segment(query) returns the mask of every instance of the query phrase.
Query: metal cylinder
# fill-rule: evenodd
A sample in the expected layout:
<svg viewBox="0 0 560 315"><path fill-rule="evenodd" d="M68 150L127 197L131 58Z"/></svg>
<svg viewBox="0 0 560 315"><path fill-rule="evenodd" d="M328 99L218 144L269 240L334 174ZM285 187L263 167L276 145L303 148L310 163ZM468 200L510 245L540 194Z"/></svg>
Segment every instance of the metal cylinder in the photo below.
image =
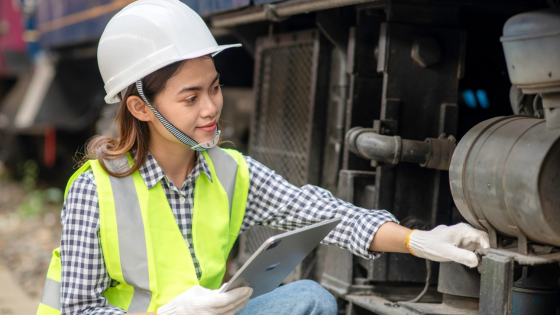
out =
<svg viewBox="0 0 560 315"><path fill-rule="evenodd" d="M560 272L560 267L556 264L544 264L546 265L528 266L523 266L521 277L513 283L512 294L512 315L531 315L535 314L544 315L556 315L558 300L557 292L558 286L558 279Z"/></svg>
<svg viewBox="0 0 560 315"><path fill-rule="evenodd" d="M547 291L516 288L512 288L512 315L532 315L536 314L543 315L556 315L557 297L557 291Z"/></svg>
<svg viewBox="0 0 560 315"><path fill-rule="evenodd" d="M458 209L467 221L478 228L488 230L492 229L513 237L524 237L539 243L560 246L560 130L548 131L543 120L518 116L494 118L480 123L471 129L460 141L452 158L449 175L452 194Z"/></svg>
<svg viewBox="0 0 560 315"><path fill-rule="evenodd" d="M560 128L560 60L557 55L560 50L560 7L528 12L513 16L504 25L502 41L509 76L512 84L523 90L524 94L541 94L548 128L552 130Z"/></svg>
<svg viewBox="0 0 560 315"><path fill-rule="evenodd" d="M560 7L542 10L526 12L513 16L505 23L501 40L506 60L509 77L512 83L523 90L527 94L560 92L560 60L557 55L560 50Z"/></svg>

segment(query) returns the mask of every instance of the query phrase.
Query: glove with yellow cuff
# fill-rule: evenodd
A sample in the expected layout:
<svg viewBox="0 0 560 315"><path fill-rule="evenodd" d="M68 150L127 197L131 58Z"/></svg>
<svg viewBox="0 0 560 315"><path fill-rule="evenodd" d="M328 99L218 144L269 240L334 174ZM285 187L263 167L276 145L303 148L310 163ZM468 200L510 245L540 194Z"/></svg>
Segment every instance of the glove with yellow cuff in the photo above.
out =
<svg viewBox="0 0 560 315"><path fill-rule="evenodd" d="M445 262L454 261L465 265L472 268L476 267L479 262L477 257L474 252L476 249L489 247L489 238L486 232L476 229L465 223L461 223L451 226L440 225L429 231L424 231L414 230L407 236L406 243L409 250L415 256L439 262Z"/></svg>

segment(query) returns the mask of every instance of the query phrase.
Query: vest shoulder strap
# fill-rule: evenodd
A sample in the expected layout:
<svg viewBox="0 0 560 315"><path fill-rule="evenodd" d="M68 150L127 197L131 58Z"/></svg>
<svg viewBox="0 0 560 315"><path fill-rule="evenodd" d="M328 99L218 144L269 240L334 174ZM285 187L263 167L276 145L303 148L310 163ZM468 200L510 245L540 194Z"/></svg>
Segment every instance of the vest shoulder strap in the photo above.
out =
<svg viewBox="0 0 560 315"><path fill-rule="evenodd" d="M237 176L238 162L229 154L218 147L214 147L203 153L205 158L209 156L210 159L206 159L206 160L210 167L213 167L218 180L223 187L227 194L229 202L229 211L231 216L235 188Z"/></svg>
<svg viewBox="0 0 560 315"><path fill-rule="evenodd" d="M93 160L89 160L83 164L70 178L65 189L64 198L66 198L68 191L71 185L79 176L90 168L91 168L91 161Z"/></svg>
<svg viewBox="0 0 560 315"><path fill-rule="evenodd" d="M232 227L230 230L230 241L229 248L231 248L236 240L242 224L245 214L245 210L247 202L250 184L250 178L249 169L244 156L238 151L230 149L220 149L237 162L237 174L233 199L232 207L234 210L230 218L230 226Z"/></svg>
<svg viewBox="0 0 560 315"><path fill-rule="evenodd" d="M133 163L132 159L129 154L128 152L127 154L120 157L116 159L108 160L104 160L105 165L107 169L114 173L123 173L129 170Z"/></svg>

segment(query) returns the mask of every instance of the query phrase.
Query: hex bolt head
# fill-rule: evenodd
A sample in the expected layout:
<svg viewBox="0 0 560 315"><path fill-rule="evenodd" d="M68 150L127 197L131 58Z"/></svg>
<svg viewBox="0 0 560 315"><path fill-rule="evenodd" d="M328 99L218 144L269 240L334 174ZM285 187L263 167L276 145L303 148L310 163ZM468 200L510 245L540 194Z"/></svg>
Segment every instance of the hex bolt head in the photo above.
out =
<svg viewBox="0 0 560 315"><path fill-rule="evenodd" d="M434 38L430 37L422 37L416 39L412 45L411 56L412 59L421 66L425 68L436 64L440 61L441 57L441 48L438 42Z"/></svg>

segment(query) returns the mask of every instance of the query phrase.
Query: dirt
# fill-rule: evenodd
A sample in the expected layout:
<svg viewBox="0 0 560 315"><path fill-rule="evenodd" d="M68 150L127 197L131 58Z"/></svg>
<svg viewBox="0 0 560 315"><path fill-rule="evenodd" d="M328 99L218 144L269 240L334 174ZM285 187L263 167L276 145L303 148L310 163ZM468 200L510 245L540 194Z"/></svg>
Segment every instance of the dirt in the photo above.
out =
<svg viewBox="0 0 560 315"><path fill-rule="evenodd" d="M46 272L50 261L52 250L59 246L61 231L59 216L61 205L48 203L42 205L40 211L34 215L22 214L18 209L28 193L18 183L0 182L0 280L2 284L0 288L0 315L15 314L34 314L42 293Z"/></svg>

